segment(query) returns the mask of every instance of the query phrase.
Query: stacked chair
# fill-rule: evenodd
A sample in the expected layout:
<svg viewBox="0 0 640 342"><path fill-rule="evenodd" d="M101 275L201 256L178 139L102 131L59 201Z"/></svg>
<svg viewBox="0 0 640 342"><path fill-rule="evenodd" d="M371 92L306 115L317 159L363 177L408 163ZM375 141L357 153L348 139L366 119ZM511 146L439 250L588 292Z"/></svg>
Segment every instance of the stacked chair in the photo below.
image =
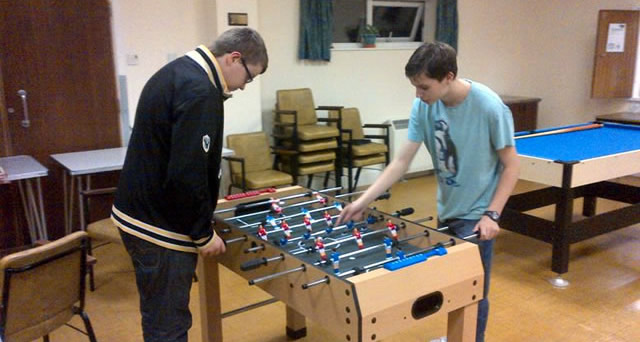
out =
<svg viewBox="0 0 640 342"><path fill-rule="evenodd" d="M296 151L280 150L276 150L270 151L269 143L267 134L263 132L251 132L253 133L233 134L227 136L227 146L234 151L234 156L222 157L229 162L229 167L231 175L231 180L228 190L229 195L233 186L245 192L249 190L253 190L294 184L293 177L289 174L273 169L272 153L287 156L297 155Z"/></svg>
<svg viewBox="0 0 640 342"><path fill-rule="evenodd" d="M325 106L315 107L311 90L307 88L295 89L278 90L276 94L277 100L273 123L273 137L277 148L293 151L295 154L277 156L275 162L276 166L292 175L296 184L299 176L308 176L307 187L311 187L313 174L325 173L324 187L327 188L330 171L335 171L336 186L341 186L342 161L340 154L341 136L339 132L340 118L317 118L316 110L328 111L332 110L338 112L339 117L342 107L336 106ZM334 122L334 126L326 124Z"/></svg>
<svg viewBox="0 0 640 342"><path fill-rule="evenodd" d="M343 108L341 112L333 110L329 112L329 117L340 120L340 130L342 133L342 147L343 165L347 168L348 186L348 193L354 192L358 182L362 168L366 166L380 164L389 165L389 124L362 124L359 112L357 108ZM383 134L365 134L364 129L376 129ZM355 179L353 177L353 168L357 169ZM375 143L373 140L380 141Z"/></svg>

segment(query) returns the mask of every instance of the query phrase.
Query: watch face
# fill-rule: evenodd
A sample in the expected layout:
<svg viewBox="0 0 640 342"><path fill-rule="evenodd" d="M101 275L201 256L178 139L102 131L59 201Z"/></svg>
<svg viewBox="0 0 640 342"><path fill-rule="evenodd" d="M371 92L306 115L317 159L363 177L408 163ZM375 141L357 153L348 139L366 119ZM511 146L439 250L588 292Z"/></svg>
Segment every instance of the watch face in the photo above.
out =
<svg viewBox="0 0 640 342"><path fill-rule="evenodd" d="M484 213L485 215L490 217L493 220L497 222L499 220L500 216L496 211L485 211Z"/></svg>

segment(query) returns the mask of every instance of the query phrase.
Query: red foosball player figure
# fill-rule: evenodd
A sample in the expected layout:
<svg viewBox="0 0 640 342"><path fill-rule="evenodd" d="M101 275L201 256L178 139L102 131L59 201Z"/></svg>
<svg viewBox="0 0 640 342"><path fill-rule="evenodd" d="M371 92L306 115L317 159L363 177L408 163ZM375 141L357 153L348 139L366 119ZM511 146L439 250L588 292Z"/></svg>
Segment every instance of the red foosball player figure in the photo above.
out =
<svg viewBox="0 0 640 342"><path fill-rule="evenodd" d="M317 193L315 194L317 202L323 205L325 205L327 203L327 199L324 197Z"/></svg>
<svg viewBox="0 0 640 342"><path fill-rule="evenodd" d="M365 248L364 247L364 246L361 233L359 231L357 228L354 228L352 233L355 238L359 249Z"/></svg>
<svg viewBox="0 0 640 342"><path fill-rule="evenodd" d="M271 208L273 212L279 215L282 215L282 209L278 204L278 200L271 198L272 203Z"/></svg>
<svg viewBox="0 0 640 342"><path fill-rule="evenodd" d="M386 225L390 232L392 236L393 240L398 240L397 231L397 226L390 220L388 220Z"/></svg>
<svg viewBox="0 0 640 342"><path fill-rule="evenodd" d="M326 254L324 245L322 237L318 237L316 238L315 247L316 249L319 253L322 260L325 261L327 260L327 256Z"/></svg>
<svg viewBox="0 0 640 342"><path fill-rule="evenodd" d="M310 233L312 232L312 224L310 218L306 216L303 217L303 222L307 231Z"/></svg>
<svg viewBox="0 0 640 342"><path fill-rule="evenodd" d="M268 237L266 236L268 235L267 231L262 224L260 224L257 232L258 236L262 239L266 241L267 241Z"/></svg>
<svg viewBox="0 0 640 342"><path fill-rule="evenodd" d="M291 230L286 220L282 220L281 224L281 228L283 231L286 239L289 240L291 237Z"/></svg>
<svg viewBox="0 0 640 342"><path fill-rule="evenodd" d="M324 211L324 217L326 221L328 226L331 227L333 226L332 216L326 211Z"/></svg>

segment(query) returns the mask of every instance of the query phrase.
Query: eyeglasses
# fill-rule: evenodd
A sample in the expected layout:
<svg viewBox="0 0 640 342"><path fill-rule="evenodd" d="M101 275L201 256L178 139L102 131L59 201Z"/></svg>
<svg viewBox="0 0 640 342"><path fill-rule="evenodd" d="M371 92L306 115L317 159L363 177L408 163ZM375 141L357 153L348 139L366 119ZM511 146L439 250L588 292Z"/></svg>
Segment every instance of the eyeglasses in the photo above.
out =
<svg viewBox="0 0 640 342"><path fill-rule="evenodd" d="M253 81L253 77L250 72L243 57L240 57L241 62L247 74L247 78L245 82L245 84L251 83Z"/></svg>

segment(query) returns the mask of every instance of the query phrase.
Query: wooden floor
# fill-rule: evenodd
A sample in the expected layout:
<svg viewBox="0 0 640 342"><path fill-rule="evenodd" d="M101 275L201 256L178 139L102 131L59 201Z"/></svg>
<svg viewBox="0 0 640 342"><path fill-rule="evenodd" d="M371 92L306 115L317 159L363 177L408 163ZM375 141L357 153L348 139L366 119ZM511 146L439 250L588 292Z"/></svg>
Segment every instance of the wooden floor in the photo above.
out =
<svg viewBox="0 0 640 342"><path fill-rule="evenodd" d="M611 342L615 341L640 342L640 223L632 226L573 245L569 270L565 277L571 283L567 289L553 288L546 280L556 275L550 271L551 246L544 243L503 230L496 242L490 298L491 308L486 341L542 341L577 342L588 341ZM96 272L97 291L88 293L86 310L90 316L99 341L141 341L140 320L134 277L128 257L120 245L105 245L95 251L98 261ZM224 341L261 342L288 341L284 334L285 310L284 304L276 303L230 317L223 321ZM435 184L433 176L425 176L396 184L393 188L391 200L375 202L379 210L390 212L410 206L417 211L409 218L418 219L435 215ZM224 311L228 311L270 297L258 288L248 286L245 280L223 268L221 272ZM427 341L446 335L446 321L444 315L427 318L422 324L386 340L400 342ZM193 286L192 293L193 328L189 332L190 341L201 341L197 286ZM337 341L340 340L312 322L308 322L308 336L300 341ZM86 337L68 327L63 327L53 333L51 341L87 341ZM534 211L535 215L550 218L554 211L549 207ZM599 210L623 205L598 199ZM520 182L516 192L537 187L533 183ZM640 184L640 178L629 177L621 181ZM74 318L73 325L81 326L80 320Z"/></svg>

